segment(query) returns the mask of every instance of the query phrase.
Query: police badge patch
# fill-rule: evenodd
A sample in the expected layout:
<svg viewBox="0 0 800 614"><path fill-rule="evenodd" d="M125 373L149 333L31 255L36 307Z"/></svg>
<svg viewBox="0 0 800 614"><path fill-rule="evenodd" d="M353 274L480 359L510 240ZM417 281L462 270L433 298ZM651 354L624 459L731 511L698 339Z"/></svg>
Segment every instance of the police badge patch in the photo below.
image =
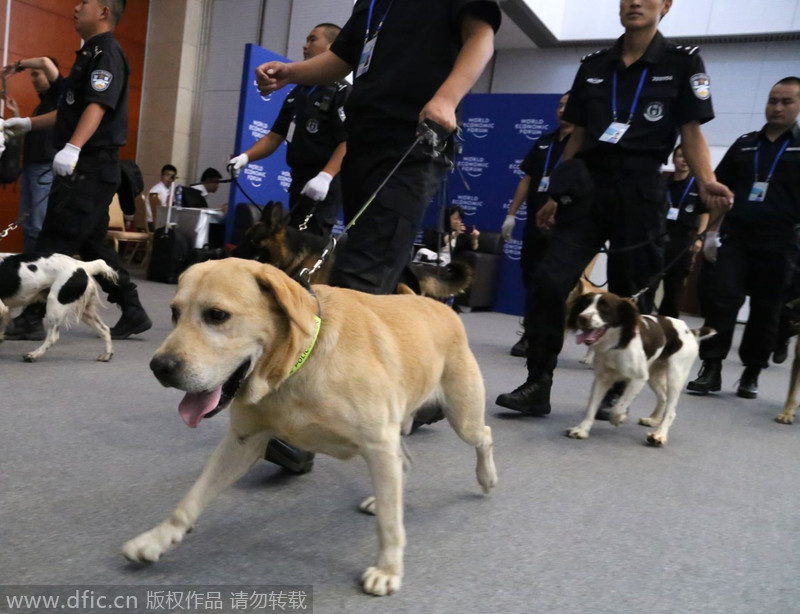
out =
<svg viewBox="0 0 800 614"><path fill-rule="evenodd" d="M654 122L658 121L662 119L664 115L664 106L662 102L658 101L655 101L648 104L644 111L644 117L649 121Z"/></svg>
<svg viewBox="0 0 800 614"><path fill-rule="evenodd" d="M93 89L98 92L102 92L107 90L112 80L113 76L110 72L103 70L96 70L91 73L90 81Z"/></svg>
<svg viewBox="0 0 800 614"><path fill-rule="evenodd" d="M690 83L693 91L696 97L701 100L707 100L710 96L710 79L708 75L704 73L699 73L690 77Z"/></svg>
<svg viewBox="0 0 800 614"><path fill-rule="evenodd" d="M306 127L307 131L311 134L316 134L319 129L319 123L317 119L312 118L307 121Z"/></svg>

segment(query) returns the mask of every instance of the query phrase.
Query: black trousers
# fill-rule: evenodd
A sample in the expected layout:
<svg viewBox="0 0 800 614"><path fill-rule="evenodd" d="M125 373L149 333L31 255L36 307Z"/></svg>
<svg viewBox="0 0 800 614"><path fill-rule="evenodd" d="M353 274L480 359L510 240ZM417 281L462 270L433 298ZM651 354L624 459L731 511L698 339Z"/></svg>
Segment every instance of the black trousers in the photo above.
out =
<svg viewBox="0 0 800 614"><path fill-rule="evenodd" d="M139 303L135 285L131 280L128 271L124 269L118 253L108 244L107 235L109 220L108 208L120 184L121 176L116 152L82 152L73 178L56 176L53 181L45 219L36 244L37 251L73 255L77 254L85 261L102 259L118 273L119 279L116 284L104 278L98 279L98 283L108 295L108 300L121 306Z"/></svg>
<svg viewBox="0 0 800 614"><path fill-rule="evenodd" d="M556 224L542 258L536 265L532 277L534 292L530 293L528 310L526 314L526 334L528 342L527 366L531 375L552 375L564 341L565 303L569 293L586 267L605 242L610 241L611 250L641 244L633 250L608 254L609 291L629 297L645 286L661 268L663 260L663 233L666 212L665 186L656 163L646 168L637 168L635 161L616 160L607 166L593 165L589 166L596 187L590 213L568 222ZM652 299L643 295L640 299L640 309L647 314L652 311Z"/></svg>
<svg viewBox="0 0 800 614"><path fill-rule="evenodd" d="M325 199L316 203L309 198L302 196L301 192L306 183L317 175L319 171L311 171L304 169L292 170L292 183L289 190L289 208L290 214L289 223L291 227L297 228L302 224L309 213L313 211L313 215L307 223L307 232L325 237L329 237L336 222L342 206L341 179L339 175L333 178L330 184L328 193Z"/></svg>
<svg viewBox="0 0 800 614"><path fill-rule="evenodd" d="M523 236L520 263L522 274L522 279L526 294L525 310L526 314L530 307L530 295L536 292L534 274L537 265L544 257L549 241L549 234L537 227L536 222L536 212L529 209L526 223L523 229Z"/></svg>
<svg viewBox="0 0 800 614"><path fill-rule="evenodd" d="M696 232L689 228L678 228L669 232L665 248L664 263L669 266L663 277L663 297L658 309L658 315L679 318L680 305L683 295L685 281L691 270L694 254L690 248L695 239Z"/></svg>
<svg viewBox="0 0 800 614"><path fill-rule="evenodd" d="M345 287L373 294L386 294L394 292L401 274L411 258L411 251L427 206L439 188L444 177L444 167L441 161L430 156L421 143L404 161L349 231L347 240L341 248L337 248L336 258L330 281L331 285ZM383 148L376 144L362 145L350 140L341 171L345 225L351 221L371 195L387 177L405 151Z"/></svg>
<svg viewBox="0 0 800 614"><path fill-rule="evenodd" d="M760 228L752 224L742 225L731 223L726 219L721 229L722 242L710 281L711 287L707 300L705 324L715 329L718 334L700 343L700 356L702 360L722 360L726 358L731 347L737 316L746 296L750 297L750 311L739 350L739 355L744 365L749 367L766 368L776 339L782 301L789 282L796 249L786 229Z"/></svg>

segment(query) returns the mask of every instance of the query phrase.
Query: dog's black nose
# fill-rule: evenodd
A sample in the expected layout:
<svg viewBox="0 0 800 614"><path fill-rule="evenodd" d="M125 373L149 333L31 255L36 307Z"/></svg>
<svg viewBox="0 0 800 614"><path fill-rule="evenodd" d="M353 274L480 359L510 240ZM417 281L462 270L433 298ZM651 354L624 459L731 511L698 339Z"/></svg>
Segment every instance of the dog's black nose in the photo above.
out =
<svg viewBox="0 0 800 614"><path fill-rule="evenodd" d="M155 355L150 363L150 368L158 380L165 386L173 386L176 375L180 372L183 366L183 361L172 355Z"/></svg>

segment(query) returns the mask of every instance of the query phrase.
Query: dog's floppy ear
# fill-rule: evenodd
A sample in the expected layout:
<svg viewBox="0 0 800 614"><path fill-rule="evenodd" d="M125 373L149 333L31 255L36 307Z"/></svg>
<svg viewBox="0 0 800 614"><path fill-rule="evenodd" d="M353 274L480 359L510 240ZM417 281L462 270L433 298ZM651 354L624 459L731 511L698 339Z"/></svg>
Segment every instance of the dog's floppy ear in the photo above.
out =
<svg viewBox="0 0 800 614"><path fill-rule="evenodd" d="M638 309L632 300L619 297L617 305L617 312L621 329L618 347L627 347L635 335L636 330L640 317Z"/></svg>
<svg viewBox="0 0 800 614"><path fill-rule="evenodd" d="M575 330L578 328L577 323L577 318L589 305L595 295L590 293L591 294L582 294L572 299L567 301L566 307L567 305L568 313L566 323L566 328L570 330Z"/></svg>
<svg viewBox="0 0 800 614"><path fill-rule="evenodd" d="M251 401L255 402L277 387L287 378L303 352L310 346L315 334L315 321L314 317L317 313L317 303L314 297L300 284L275 267L265 264L257 268L256 280L262 291L270 295L285 318L280 326L276 327L276 336L281 337L268 340L264 353L255 369L256 378L251 378ZM253 380L260 380L259 384Z"/></svg>

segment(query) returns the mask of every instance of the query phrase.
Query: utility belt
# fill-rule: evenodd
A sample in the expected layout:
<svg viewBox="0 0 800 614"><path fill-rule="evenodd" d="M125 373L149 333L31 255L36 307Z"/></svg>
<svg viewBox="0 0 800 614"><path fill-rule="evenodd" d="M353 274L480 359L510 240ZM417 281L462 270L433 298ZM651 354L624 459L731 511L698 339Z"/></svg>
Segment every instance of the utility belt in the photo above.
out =
<svg viewBox="0 0 800 614"><path fill-rule="evenodd" d="M610 173L624 171L628 171L652 173L659 173L662 165L661 158L656 153L621 151L613 151L596 149L580 155L592 173Z"/></svg>
<svg viewBox="0 0 800 614"><path fill-rule="evenodd" d="M90 149L83 148L80 153L79 159L91 159L97 161L113 161L118 159L119 148L88 148Z"/></svg>

